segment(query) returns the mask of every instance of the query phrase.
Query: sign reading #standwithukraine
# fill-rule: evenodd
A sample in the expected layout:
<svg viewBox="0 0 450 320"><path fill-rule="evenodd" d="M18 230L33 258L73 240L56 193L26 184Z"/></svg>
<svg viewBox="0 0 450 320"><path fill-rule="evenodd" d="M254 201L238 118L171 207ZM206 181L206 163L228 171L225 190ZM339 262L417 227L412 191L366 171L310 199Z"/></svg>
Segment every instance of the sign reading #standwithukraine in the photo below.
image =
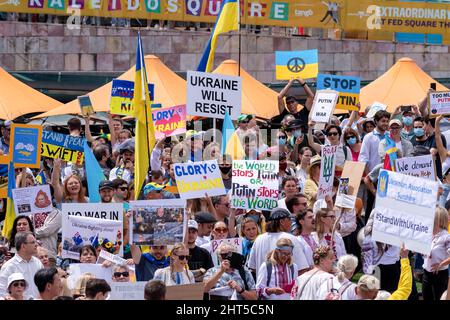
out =
<svg viewBox="0 0 450 320"><path fill-rule="evenodd" d="M343 76L339 76L326 74L318 74L317 79L317 90L326 89L330 89L338 91L340 94L336 106L339 109L359 111L357 105L359 101L360 87L360 77Z"/></svg>
<svg viewBox="0 0 450 320"><path fill-rule="evenodd" d="M19 167L40 168L40 163L41 151L38 146L41 144L42 132L42 126L34 125L12 124L11 130L10 153L12 156L12 161L15 165L15 167Z"/></svg>
<svg viewBox="0 0 450 320"><path fill-rule="evenodd" d="M405 244L406 249L428 255L431 249L432 236L437 198L438 186L437 182L387 170L381 170L378 179L378 186L376 198L376 206L373 213L374 217L372 240L396 246L401 246L402 242Z"/></svg>
<svg viewBox="0 0 450 320"><path fill-rule="evenodd" d="M134 95L134 82L125 80L114 79L112 82L111 96L110 101L110 110L111 114L123 115L127 115L134 116L134 108L132 104L132 100ZM149 96L151 101L155 100L154 99L154 84L148 84Z"/></svg>
<svg viewBox="0 0 450 320"><path fill-rule="evenodd" d="M84 159L84 147L83 149L84 138L80 137L71 136L55 132L49 131L43 131L42 138L41 150L42 156L53 158L57 158L80 165L83 163Z"/></svg>
<svg viewBox="0 0 450 320"><path fill-rule="evenodd" d="M288 80L296 78L301 78L305 79L312 78L316 78L318 73L318 49L313 50L297 51L275 51L276 77L277 80Z"/></svg>

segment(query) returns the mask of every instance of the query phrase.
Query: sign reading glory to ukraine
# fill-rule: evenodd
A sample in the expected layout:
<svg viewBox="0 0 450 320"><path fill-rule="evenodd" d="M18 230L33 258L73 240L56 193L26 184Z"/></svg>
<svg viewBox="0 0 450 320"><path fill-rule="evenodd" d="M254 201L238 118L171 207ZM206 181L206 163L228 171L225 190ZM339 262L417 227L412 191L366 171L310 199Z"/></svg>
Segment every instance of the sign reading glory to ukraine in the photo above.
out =
<svg viewBox="0 0 450 320"><path fill-rule="evenodd" d="M187 114L194 116L199 116L224 119L225 113L229 113L231 119L236 120L241 113L242 87L241 77L191 71L187 71Z"/></svg>
<svg viewBox="0 0 450 320"><path fill-rule="evenodd" d="M217 160L209 160L209 161L186 163L174 163L174 170L177 186L181 199L186 199L203 198L205 195L212 196L224 195L226 192L218 165Z"/></svg>
<svg viewBox="0 0 450 320"><path fill-rule="evenodd" d="M155 130L155 138L160 139L165 136L167 137L175 135L182 134L186 132L186 105L180 105L173 107L169 108L157 109L152 110L152 116L154 124Z"/></svg>
<svg viewBox="0 0 450 320"><path fill-rule="evenodd" d="M9 153L12 155L12 162L14 162L15 167L20 167L39 168L40 166L41 149L38 147L41 145L42 133L42 126L34 125L12 124L10 137L11 137Z"/></svg>
<svg viewBox="0 0 450 320"><path fill-rule="evenodd" d="M373 213L374 217L372 240L396 246L400 246L404 242L406 249L424 254L429 254L431 249L432 236L437 198L438 186L437 182L386 170L381 170L378 179L378 186L376 198L376 206Z"/></svg>
<svg viewBox="0 0 450 320"><path fill-rule="evenodd" d="M313 50L297 51L275 51L276 73L276 80L288 80L296 78L301 78L305 79L312 78L316 78L318 73L318 49Z"/></svg>
<svg viewBox="0 0 450 320"><path fill-rule="evenodd" d="M337 90L340 94L335 108L341 109L359 111L357 105L359 101L360 87L360 78L356 77L346 76L340 76L324 74L319 74L317 77L317 90L326 89Z"/></svg>

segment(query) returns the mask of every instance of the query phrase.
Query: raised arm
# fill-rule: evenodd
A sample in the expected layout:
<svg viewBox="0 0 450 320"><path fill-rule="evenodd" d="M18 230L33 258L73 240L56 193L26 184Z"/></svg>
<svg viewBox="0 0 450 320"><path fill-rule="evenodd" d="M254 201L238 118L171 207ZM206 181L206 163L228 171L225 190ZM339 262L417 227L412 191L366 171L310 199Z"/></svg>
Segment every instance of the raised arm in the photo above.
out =
<svg viewBox="0 0 450 320"><path fill-rule="evenodd" d="M112 115L109 112L108 114L108 125L110 133L111 145L114 146L116 144L117 140L117 138L114 132L113 121Z"/></svg>
<svg viewBox="0 0 450 320"><path fill-rule="evenodd" d="M92 137L90 129L90 115L88 115L84 117L85 123L85 136L87 141L91 143L95 140Z"/></svg>
<svg viewBox="0 0 450 320"><path fill-rule="evenodd" d="M63 198L63 188L62 188L60 176L61 172L61 159L54 159L54 164L51 176L51 185L53 186L54 190L54 196L55 200L57 203L61 203Z"/></svg>
<svg viewBox="0 0 450 320"><path fill-rule="evenodd" d="M285 107L285 103L284 100L283 100L290 88L295 80L296 79L291 79L279 94L278 97L278 103L279 113L281 114L283 111Z"/></svg>
<svg viewBox="0 0 450 320"><path fill-rule="evenodd" d="M423 100L420 102L419 107L420 114L423 118L424 117L428 115L428 93L434 90L430 89Z"/></svg>
<svg viewBox="0 0 450 320"><path fill-rule="evenodd" d="M440 125L441 120L443 119L443 115L441 115L437 117L435 125L435 134L436 144L441 161L441 163L445 161L447 157L450 157L450 150L449 152L445 146L444 146L441 134Z"/></svg>
<svg viewBox="0 0 450 320"><path fill-rule="evenodd" d="M305 104L306 109L309 111L311 110L313 103L315 95L303 79L297 79L300 84L304 89L305 93L306 93L307 97Z"/></svg>
<svg viewBox="0 0 450 320"><path fill-rule="evenodd" d="M321 146L315 142L314 143L312 130L315 125L315 122L311 120L310 120L308 124L308 142L309 146L313 149L319 154L321 153Z"/></svg>

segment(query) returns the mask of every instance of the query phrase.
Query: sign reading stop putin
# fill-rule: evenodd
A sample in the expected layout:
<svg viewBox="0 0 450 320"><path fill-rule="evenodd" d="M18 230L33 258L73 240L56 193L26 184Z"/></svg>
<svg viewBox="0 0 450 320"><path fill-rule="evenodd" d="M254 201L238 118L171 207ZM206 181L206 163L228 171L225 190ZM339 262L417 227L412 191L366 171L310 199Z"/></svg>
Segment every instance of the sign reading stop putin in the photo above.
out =
<svg viewBox="0 0 450 320"><path fill-rule="evenodd" d="M224 119L226 113L229 113L231 119L236 120L241 113L242 87L241 77L191 71L187 71L187 114L194 116L198 116Z"/></svg>
<svg viewBox="0 0 450 320"><path fill-rule="evenodd" d="M340 76L324 74L319 74L317 77L317 90L328 89L335 90L339 92L339 96L338 100L336 104L336 108L341 109L359 111L357 105L359 101L360 87L360 78L356 77L346 76Z"/></svg>

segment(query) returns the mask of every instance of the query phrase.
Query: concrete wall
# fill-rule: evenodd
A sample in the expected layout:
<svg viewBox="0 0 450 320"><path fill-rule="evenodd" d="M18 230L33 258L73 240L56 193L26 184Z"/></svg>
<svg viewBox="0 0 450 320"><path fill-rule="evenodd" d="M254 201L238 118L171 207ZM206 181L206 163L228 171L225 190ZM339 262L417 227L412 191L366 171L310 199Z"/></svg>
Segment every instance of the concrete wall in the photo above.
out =
<svg viewBox="0 0 450 320"><path fill-rule="evenodd" d="M135 63L136 37L137 31L132 29L88 26L83 26L78 30L69 30L66 25L54 24L11 22L1 21L0 26L0 66L8 70L19 71L67 71L71 72L86 71L125 71ZM286 37L259 35L243 35L241 43L241 64L248 72L262 82L275 82L274 50L292 50L319 49L319 72L360 76L364 80L371 80L382 74L401 57L408 56L433 77L450 77L450 56L448 46L433 46L376 41L354 40L333 40L312 38ZM195 70L209 36L207 32L141 30L145 54L156 54L169 67L175 71ZM227 35L220 38L215 57L215 65L226 59L238 59L238 35Z"/></svg>

